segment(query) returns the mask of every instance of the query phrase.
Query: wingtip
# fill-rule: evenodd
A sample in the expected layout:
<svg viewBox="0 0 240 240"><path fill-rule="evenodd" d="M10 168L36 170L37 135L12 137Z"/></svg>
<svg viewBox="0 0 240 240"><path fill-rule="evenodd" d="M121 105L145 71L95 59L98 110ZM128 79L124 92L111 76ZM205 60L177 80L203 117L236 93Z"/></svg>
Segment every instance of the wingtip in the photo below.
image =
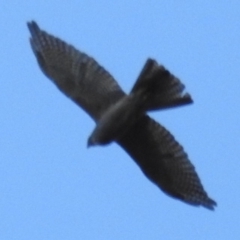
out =
<svg viewBox="0 0 240 240"><path fill-rule="evenodd" d="M200 207L204 207L204 208L209 210L214 211L217 206L217 203L213 200L211 198L207 198L206 200L206 197L203 201L203 199L198 201L194 201L184 200L184 202L189 204L193 206Z"/></svg>
<svg viewBox="0 0 240 240"><path fill-rule="evenodd" d="M38 31L40 30L40 29L37 23L33 20L32 21L28 21L27 24L29 30L32 36L33 35Z"/></svg>
<svg viewBox="0 0 240 240"><path fill-rule="evenodd" d="M29 26L33 26L38 27L37 23L33 20L29 21L27 21L27 25Z"/></svg>
<svg viewBox="0 0 240 240"><path fill-rule="evenodd" d="M209 209L210 210L214 211L217 206L217 203L213 200L209 198L209 202L205 205L203 206Z"/></svg>
<svg viewBox="0 0 240 240"><path fill-rule="evenodd" d="M151 66L158 65L157 61L156 60L152 58L148 58L146 61L144 66Z"/></svg>
<svg viewBox="0 0 240 240"><path fill-rule="evenodd" d="M182 98L183 99L187 102L185 103L193 104L194 102L190 94L189 93L185 93Z"/></svg>

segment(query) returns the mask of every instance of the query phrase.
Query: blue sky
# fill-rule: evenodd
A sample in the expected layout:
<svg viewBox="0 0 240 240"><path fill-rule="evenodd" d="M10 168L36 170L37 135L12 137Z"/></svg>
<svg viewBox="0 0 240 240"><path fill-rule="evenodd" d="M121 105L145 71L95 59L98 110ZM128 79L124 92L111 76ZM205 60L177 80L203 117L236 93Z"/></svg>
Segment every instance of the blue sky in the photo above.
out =
<svg viewBox="0 0 240 240"><path fill-rule="evenodd" d="M0 118L0 239L6 240L19 239L59 239L220 239L238 239L240 234L240 200L239 180L240 162L240 112L239 108L240 100L240 50L240 6L238 1L160 1L73 1L69 2L51 1L30 1L9 1L1 4L0 24L1 66L0 77L1 85L0 104L2 111ZM194 105L177 109L158 112L150 115L169 129L184 147L202 180L204 186L211 197L219 204L214 212L190 206L167 196L148 180L129 156L117 145L87 149L86 145L87 139L95 124L87 114L68 99L43 75L38 66L29 45L29 33L25 23L30 20L34 20L45 30L74 45L81 50L92 56L116 78L125 91L129 92L147 57L152 57L181 79L194 99Z"/></svg>

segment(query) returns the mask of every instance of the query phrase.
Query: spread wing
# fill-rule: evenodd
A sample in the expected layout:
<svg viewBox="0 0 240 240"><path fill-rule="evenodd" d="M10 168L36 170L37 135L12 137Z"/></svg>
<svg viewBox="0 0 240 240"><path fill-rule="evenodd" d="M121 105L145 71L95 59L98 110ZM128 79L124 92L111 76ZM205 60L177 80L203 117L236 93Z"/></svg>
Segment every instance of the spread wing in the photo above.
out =
<svg viewBox="0 0 240 240"><path fill-rule="evenodd" d="M61 91L69 97L82 108L97 122L106 110L113 105L125 95L117 83L109 73L105 70L93 59L57 38L41 30L35 22L30 22L28 25L31 35L30 42L35 55L42 70L57 86ZM216 204L212 199L210 199L207 195L194 168L180 144L174 138L165 128L144 114L127 132L122 138L117 141L129 154L139 166L146 176L158 186L166 193L171 196L193 205L201 205L212 210ZM146 71L143 75L148 74Z"/></svg>
<svg viewBox="0 0 240 240"><path fill-rule="evenodd" d="M109 73L92 58L74 48L73 46L67 44L61 40L41 30L34 21L27 24L31 34L30 42L33 51L42 70L57 86L61 91L84 109L95 121L99 119L103 113L107 109L125 95L118 84Z"/></svg>
<svg viewBox="0 0 240 240"><path fill-rule="evenodd" d="M167 194L192 205L201 205L209 209L213 209L217 202L209 198L203 187L194 167L190 161L182 146L176 141L169 131L168 131L161 125L149 117L145 115L136 123L122 139L118 140L119 145L130 155L139 166L143 172L147 177Z"/></svg>

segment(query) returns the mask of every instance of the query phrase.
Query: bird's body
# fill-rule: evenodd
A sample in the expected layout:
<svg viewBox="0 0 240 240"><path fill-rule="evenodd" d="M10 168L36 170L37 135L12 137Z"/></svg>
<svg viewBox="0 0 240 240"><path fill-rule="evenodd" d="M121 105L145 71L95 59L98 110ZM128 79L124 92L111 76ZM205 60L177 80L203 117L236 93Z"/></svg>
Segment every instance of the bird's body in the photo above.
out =
<svg viewBox="0 0 240 240"><path fill-rule="evenodd" d="M121 138L136 121L148 111L180 106L192 103L192 100L189 94L183 92L184 86L181 82L172 75L163 67L158 65L156 61L148 59L131 91L129 95L126 95L115 104L108 109L106 111L100 119L88 140L88 146L97 145L104 145Z"/></svg>
<svg viewBox="0 0 240 240"><path fill-rule="evenodd" d="M139 103L138 99L134 96L130 95L131 96L126 96L121 99L113 106L108 109L97 124L95 128L90 136L88 140L88 146L97 145L103 145L108 144L121 138L128 130L137 120L143 114L141 110L141 106L137 103Z"/></svg>
<svg viewBox="0 0 240 240"><path fill-rule="evenodd" d="M103 142L110 142L115 140L133 159L138 165L146 176L166 193L171 196L190 204L198 206L201 205L212 210L216 204L215 201L209 198L202 185L193 165L192 165L182 147L164 127L146 115L145 111L161 109L184 105L192 102L190 95L183 93L184 85L164 68L152 60L147 62L130 94L126 95L112 76L93 59L59 39L41 30L35 22L30 22L28 25L31 35L30 42L35 55L42 70L56 85L63 93L69 97L89 114L97 124L96 131L106 137ZM159 82L153 81L151 75L154 69L160 69L161 75ZM114 120L121 116L127 118L114 128ZM145 96L146 101L139 103L135 93ZM127 113L125 116L121 113Z"/></svg>

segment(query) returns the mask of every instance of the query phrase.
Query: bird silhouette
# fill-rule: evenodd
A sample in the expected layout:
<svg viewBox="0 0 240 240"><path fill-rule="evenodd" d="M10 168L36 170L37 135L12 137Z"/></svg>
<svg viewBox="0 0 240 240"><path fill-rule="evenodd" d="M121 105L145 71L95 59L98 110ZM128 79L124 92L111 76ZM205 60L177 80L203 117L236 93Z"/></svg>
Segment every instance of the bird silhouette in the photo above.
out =
<svg viewBox="0 0 240 240"><path fill-rule="evenodd" d="M36 22L32 21L27 24L31 34L30 40L31 46L39 65L43 72L65 95L69 97L79 106L89 114L92 119L96 122L96 127L88 140L89 145L105 144L115 141L127 152L140 168L147 178L155 184L163 191L170 196L192 205L205 207L212 210L217 203L209 197L204 189L192 163L190 161L182 146L178 143L170 132L160 124L148 116L146 112L168 108L181 106L192 103L191 96L185 92L185 86L165 68L154 60L148 59L131 91L129 95L124 92L114 78L101 66L92 58L56 37L40 29Z"/></svg>

